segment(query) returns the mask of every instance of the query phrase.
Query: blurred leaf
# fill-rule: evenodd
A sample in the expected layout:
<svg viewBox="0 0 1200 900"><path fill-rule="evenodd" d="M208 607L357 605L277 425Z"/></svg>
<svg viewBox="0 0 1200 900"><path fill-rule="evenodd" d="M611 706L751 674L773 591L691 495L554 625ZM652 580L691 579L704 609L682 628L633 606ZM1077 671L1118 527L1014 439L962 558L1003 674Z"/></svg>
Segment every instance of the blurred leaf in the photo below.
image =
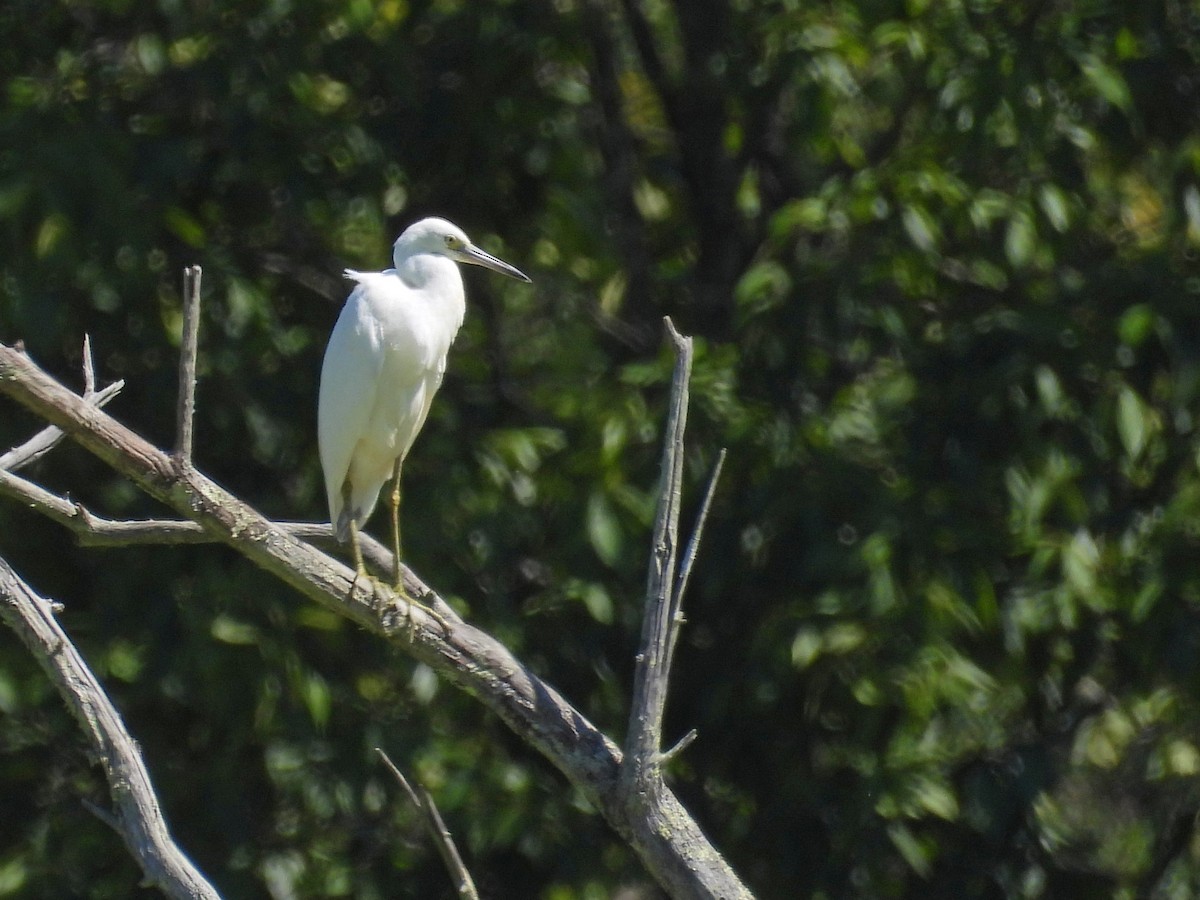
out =
<svg viewBox="0 0 1200 900"><path fill-rule="evenodd" d="M1034 221L1028 210L1019 209L1014 212L1009 221L1005 237L1005 255L1012 266L1016 268L1024 268L1032 261L1037 239L1037 235Z"/></svg>
<svg viewBox="0 0 1200 900"><path fill-rule="evenodd" d="M1148 304L1133 304L1119 318L1117 328L1118 335L1123 342L1134 347L1141 345L1152 333L1156 322L1156 316L1152 307Z"/></svg>
<svg viewBox="0 0 1200 900"><path fill-rule="evenodd" d="M258 633L256 627L248 623L237 621L226 615L218 615L213 619L210 627L213 638L224 643L235 645L254 645L258 640Z"/></svg>
<svg viewBox="0 0 1200 900"><path fill-rule="evenodd" d="M1085 76L1100 95L1109 102L1123 111L1128 112L1132 106L1132 97L1127 83L1119 70L1107 64L1100 58L1090 53L1081 57L1079 64Z"/></svg>
<svg viewBox="0 0 1200 900"><path fill-rule="evenodd" d="M164 223L171 232L185 243L196 248L205 246L206 237L205 230L199 221L179 207L170 207L164 211Z"/></svg>
<svg viewBox="0 0 1200 900"><path fill-rule="evenodd" d="M1138 459L1144 451L1155 424L1153 411L1149 409L1136 392L1126 385L1122 385L1117 395L1117 426L1119 435L1127 456L1133 460Z"/></svg>
<svg viewBox="0 0 1200 900"><path fill-rule="evenodd" d="M332 695L328 685L324 678L315 673L310 673L304 681L304 701L314 725L321 730L328 724L332 708Z"/></svg>
<svg viewBox="0 0 1200 900"><path fill-rule="evenodd" d="M929 842L921 840L907 827L901 824L892 824L888 830L889 837L907 864L920 876L927 877L932 873L932 851Z"/></svg>
<svg viewBox="0 0 1200 900"><path fill-rule="evenodd" d="M1043 212L1054 229L1059 232L1065 232L1069 224L1068 198L1061 188L1056 185L1047 183L1040 186L1038 194L1038 200Z"/></svg>
<svg viewBox="0 0 1200 900"><path fill-rule="evenodd" d="M606 565L613 566L619 561L623 543L622 530L607 498L603 493L593 492L588 502L586 523L588 538L597 555Z"/></svg>
<svg viewBox="0 0 1200 900"><path fill-rule="evenodd" d="M18 894L28 881L29 875L25 861L19 857L14 857L0 863L0 896L12 896Z"/></svg>
<svg viewBox="0 0 1200 900"><path fill-rule="evenodd" d="M762 314L786 301L792 285L791 278L783 267L774 261L766 261L754 265L743 275L736 288L736 300L746 316Z"/></svg>
<svg viewBox="0 0 1200 900"><path fill-rule="evenodd" d="M54 213L43 219L37 233L35 244L35 252L37 257L43 258L50 255L66 235L69 227L67 217L58 213Z"/></svg>
<svg viewBox="0 0 1200 900"><path fill-rule="evenodd" d="M902 220L905 230L913 244L921 251L932 254L936 252L940 238L938 226L929 211L922 207L910 204L903 207L902 212Z"/></svg>

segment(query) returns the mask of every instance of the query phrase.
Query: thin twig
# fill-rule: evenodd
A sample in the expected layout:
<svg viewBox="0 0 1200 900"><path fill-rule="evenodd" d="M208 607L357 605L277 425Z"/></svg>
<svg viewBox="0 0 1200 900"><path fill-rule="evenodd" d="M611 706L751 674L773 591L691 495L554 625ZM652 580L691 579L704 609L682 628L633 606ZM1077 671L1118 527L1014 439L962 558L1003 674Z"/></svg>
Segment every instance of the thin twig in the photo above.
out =
<svg viewBox="0 0 1200 900"><path fill-rule="evenodd" d="M692 534L685 551L673 597L673 605L677 611L681 605L697 554L703 531L706 524L711 505L727 454L726 448L722 448L719 452Z"/></svg>
<svg viewBox="0 0 1200 900"><path fill-rule="evenodd" d="M678 524L682 490L683 442L686 425L689 383L692 358L692 340L678 333L667 317L664 322L676 354L666 432L664 438L660 491L647 578L646 607L636 668L622 775L623 790L630 803L651 801L662 792L663 785L659 766L662 724L666 701L670 662L669 651L680 625L674 613L672 595L675 583L678 546Z"/></svg>
<svg viewBox="0 0 1200 900"><path fill-rule="evenodd" d="M40 459L60 442L64 436L62 430L54 426L47 426L23 444L0 455L0 470L15 471ZM124 380L119 380L98 391L95 390L95 373L89 337L85 336L83 347L82 371L85 388L83 398L99 407L105 406L124 387Z"/></svg>
<svg viewBox="0 0 1200 900"><path fill-rule="evenodd" d="M96 804L89 799L85 797L80 799L84 808L112 830L119 836L123 836L122 827L120 820L110 812Z"/></svg>
<svg viewBox="0 0 1200 900"><path fill-rule="evenodd" d="M465 900L478 900L478 894L471 876L463 861L455 843L444 822L431 795L423 786L419 786L419 792L413 788L400 770L380 747L375 749L377 753L391 771L412 803L423 815L426 827L454 882L458 895Z"/></svg>
<svg viewBox="0 0 1200 900"><path fill-rule="evenodd" d="M198 264L184 269L183 326L179 367L179 390L177 412L177 436L175 452L176 462L190 466L192 455L197 361L202 269Z"/></svg>
<svg viewBox="0 0 1200 900"><path fill-rule="evenodd" d="M682 737L677 743L667 750L659 754L658 759L658 765L664 766L681 753L695 741L698 736L698 732L694 727Z"/></svg>
<svg viewBox="0 0 1200 900"><path fill-rule="evenodd" d="M421 804L420 799L402 772L393 762L382 748L376 747L376 752L390 770L399 783L413 805L420 808Z"/></svg>
<svg viewBox="0 0 1200 900"><path fill-rule="evenodd" d="M726 449L722 448L719 453L694 527L683 557L671 602L671 615L678 625L683 625L682 602L698 551L714 495L727 454ZM667 664L668 670L672 662L676 644L681 629L677 628L672 631L672 639L668 647Z"/></svg>
<svg viewBox="0 0 1200 900"><path fill-rule="evenodd" d="M84 396L87 397L95 393L95 379L94 362L90 342L90 335L85 333L84 338L82 352L82 369L84 384Z"/></svg>
<svg viewBox="0 0 1200 900"><path fill-rule="evenodd" d="M105 692L54 617L50 602L38 596L18 577L5 560L0 557L0 615L15 632L44 669L87 736L95 758L101 761L117 813L112 820L149 881L172 898L219 900L218 893L172 840L149 776L136 745Z"/></svg>

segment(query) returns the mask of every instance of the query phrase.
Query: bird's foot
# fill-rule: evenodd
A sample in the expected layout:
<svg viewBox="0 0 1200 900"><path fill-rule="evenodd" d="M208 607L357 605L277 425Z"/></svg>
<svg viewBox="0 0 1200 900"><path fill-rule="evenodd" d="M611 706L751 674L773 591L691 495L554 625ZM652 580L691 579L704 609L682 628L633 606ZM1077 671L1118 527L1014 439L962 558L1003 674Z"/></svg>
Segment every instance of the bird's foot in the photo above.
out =
<svg viewBox="0 0 1200 900"><path fill-rule="evenodd" d="M366 571L365 567L356 569L347 594L347 599L351 600L361 579L370 585L372 602L374 606L383 608L391 596L389 588L380 579Z"/></svg>
<svg viewBox="0 0 1200 900"><path fill-rule="evenodd" d="M403 584L392 585L365 571L356 571L347 594L347 599L352 598L361 580L370 585L373 606L382 613L399 612L408 621L407 636L410 643L414 641L416 632L416 620L411 613L412 608L416 608L439 624L444 634L449 635L451 631L451 626L445 617L433 608L412 597ZM395 603L398 597L401 603Z"/></svg>
<svg viewBox="0 0 1200 900"><path fill-rule="evenodd" d="M400 579L394 586L395 592L402 598L409 608L416 607L438 623L444 634L450 634L451 629L449 623L441 614L431 607L412 597ZM415 638L415 621L410 612L405 612L408 620L408 635L410 642Z"/></svg>

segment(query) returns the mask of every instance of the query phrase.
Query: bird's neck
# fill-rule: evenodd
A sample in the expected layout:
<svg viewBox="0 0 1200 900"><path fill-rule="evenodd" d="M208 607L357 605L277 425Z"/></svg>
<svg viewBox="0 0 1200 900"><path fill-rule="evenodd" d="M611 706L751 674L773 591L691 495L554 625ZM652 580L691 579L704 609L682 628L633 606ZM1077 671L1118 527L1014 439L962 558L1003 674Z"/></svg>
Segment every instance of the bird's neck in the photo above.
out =
<svg viewBox="0 0 1200 900"><path fill-rule="evenodd" d="M452 342L465 317L465 292L462 276L457 264L447 258L431 254L416 254L394 260L396 273L411 291L410 298L425 304L428 309L434 312L432 319L447 330L444 338L446 347Z"/></svg>
<svg viewBox="0 0 1200 900"><path fill-rule="evenodd" d="M442 256L421 253L402 256L398 253L394 259L394 268L406 285L416 290L428 288L436 285L457 286L461 293L462 278L456 263Z"/></svg>

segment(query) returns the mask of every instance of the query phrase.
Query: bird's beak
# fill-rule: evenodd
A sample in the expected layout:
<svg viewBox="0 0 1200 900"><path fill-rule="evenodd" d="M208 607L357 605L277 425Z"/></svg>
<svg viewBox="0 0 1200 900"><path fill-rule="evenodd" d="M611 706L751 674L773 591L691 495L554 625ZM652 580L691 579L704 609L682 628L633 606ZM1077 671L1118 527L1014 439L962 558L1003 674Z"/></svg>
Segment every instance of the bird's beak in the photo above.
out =
<svg viewBox="0 0 1200 900"><path fill-rule="evenodd" d="M532 283L529 277L513 266L503 261L472 244L468 245L460 251L459 260L461 262L480 266L527 283Z"/></svg>

